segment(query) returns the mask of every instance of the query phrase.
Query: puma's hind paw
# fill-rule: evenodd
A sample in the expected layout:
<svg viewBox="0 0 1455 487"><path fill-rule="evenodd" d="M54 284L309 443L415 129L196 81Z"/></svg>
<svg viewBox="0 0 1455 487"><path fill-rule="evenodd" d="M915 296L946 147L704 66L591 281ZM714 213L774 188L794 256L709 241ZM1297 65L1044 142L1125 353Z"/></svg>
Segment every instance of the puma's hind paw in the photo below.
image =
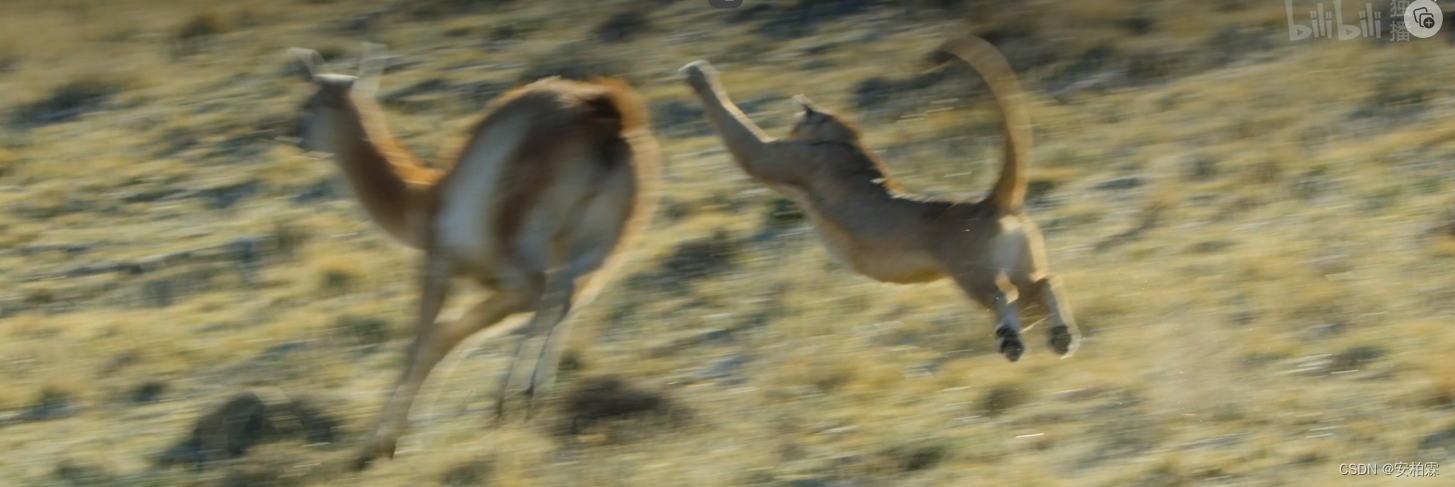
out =
<svg viewBox="0 0 1455 487"><path fill-rule="evenodd" d="M998 349L1009 361L1016 362L1023 353L1025 349L1023 344L1018 335L1010 335L1006 336L1001 336L998 340Z"/></svg>

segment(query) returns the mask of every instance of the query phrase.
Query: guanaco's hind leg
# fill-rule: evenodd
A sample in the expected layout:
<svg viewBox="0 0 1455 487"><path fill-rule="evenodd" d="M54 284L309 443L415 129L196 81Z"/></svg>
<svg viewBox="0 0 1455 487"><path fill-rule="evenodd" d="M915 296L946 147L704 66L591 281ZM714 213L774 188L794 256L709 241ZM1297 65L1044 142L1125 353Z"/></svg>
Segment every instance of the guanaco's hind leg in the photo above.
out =
<svg viewBox="0 0 1455 487"><path fill-rule="evenodd" d="M570 331L570 322L566 320L572 306L572 298L575 292L575 280L577 276L571 268L551 272L547 279L547 294L543 296L541 310L537 312L543 315L542 323L550 323L545 330L545 337L524 393L527 404L527 418L531 413L532 401L536 394L553 379L559 362L561 350Z"/></svg>
<svg viewBox="0 0 1455 487"><path fill-rule="evenodd" d="M496 403L497 421L504 418L504 405L520 359L526 355L526 345L535 337L545 332L545 339L530 377L530 384L525 391L527 406L542 383L551 378L556 365L545 362L558 360L560 346L567 331L562 325L570 310L575 289L575 276L570 267L554 264L565 260L564 246L559 236L551 243L550 260L555 268L546 272L544 291L535 302L534 314L525 328L525 335L517 345L511 361L501 376Z"/></svg>
<svg viewBox="0 0 1455 487"><path fill-rule="evenodd" d="M553 235L547 240L546 267L543 290L534 307L534 315L526 328L526 335L517 346L514 357L502 377L496 403L497 420L503 419L504 404L519 361L524 355L527 343L534 337L545 335L524 392L529 418L532 399L554 378L560 355L570 331L568 316L577 297L577 280L599 271L622 237L622 228L602 222L624 221L630 217L630 207L624 205L627 186L620 184L632 173L618 170L612 173L592 175L592 182L560 216L560 223Z"/></svg>
<svg viewBox="0 0 1455 487"><path fill-rule="evenodd" d="M997 337L998 350L1009 360L1013 362L1018 360L1025 349L1020 337L1018 291L1003 271L997 271L992 278L988 273L979 272L956 275L955 280L965 293L993 311L997 317L997 325L994 332Z"/></svg>
<svg viewBox="0 0 1455 487"><path fill-rule="evenodd" d="M457 321L441 327L435 323L448 291L451 276L449 261L445 257L432 253L426 259L422 295L414 341L407 356L404 370L386 405L374 434L363 447L354 465L355 469L363 469L371 461L381 455L393 457L397 439L407 430L408 416L414 400L429 374L439 361L465 339L524 309L524 299L518 295L504 292L493 295L475 306Z"/></svg>

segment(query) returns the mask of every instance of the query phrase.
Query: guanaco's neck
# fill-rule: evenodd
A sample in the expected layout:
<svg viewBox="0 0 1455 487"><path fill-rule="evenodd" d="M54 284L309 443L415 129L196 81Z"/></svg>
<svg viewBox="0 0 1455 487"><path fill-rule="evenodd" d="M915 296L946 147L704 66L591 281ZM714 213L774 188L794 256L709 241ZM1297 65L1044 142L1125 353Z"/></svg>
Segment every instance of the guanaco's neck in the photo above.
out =
<svg viewBox="0 0 1455 487"><path fill-rule="evenodd" d="M389 132L381 111L372 99L356 95L351 97L348 108L330 108L328 115L318 121L327 123L335 160L346 176L355 194L373 221L394 237L413 247L423 248L426 240L427 216L424 194L440 177L437 171L417 165Z"/></svg>

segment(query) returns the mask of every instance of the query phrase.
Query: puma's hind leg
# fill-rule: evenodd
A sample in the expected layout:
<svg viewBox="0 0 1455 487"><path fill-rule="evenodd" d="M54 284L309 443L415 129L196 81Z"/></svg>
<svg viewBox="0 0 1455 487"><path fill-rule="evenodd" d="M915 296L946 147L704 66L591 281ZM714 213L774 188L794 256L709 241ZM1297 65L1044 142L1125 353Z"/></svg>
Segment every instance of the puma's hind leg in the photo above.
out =
<svg viewBox="0 0 1455 487"><path fill-rule="evenodd" d="M997 339L997 350L1013 363L1018 360L1025 350L1020 334L1019 293L1003 271L998 271L992 276L988 273L981 272L957 275L955 281L967 295L988 308L996 314L997 322L994 332Z"/></svg>
<svg viewBox="0 0 1455 487"><path fill-rule="evenodd" d="M1059 279L1056 275L1047 274L1032 282L1031 286L1034 294L1039 300L1047 314L1047 318L1050 322L1048 329L1048 337L1051 348L1061 356L1069 356L1079 347L1081 336Z"/></svg>

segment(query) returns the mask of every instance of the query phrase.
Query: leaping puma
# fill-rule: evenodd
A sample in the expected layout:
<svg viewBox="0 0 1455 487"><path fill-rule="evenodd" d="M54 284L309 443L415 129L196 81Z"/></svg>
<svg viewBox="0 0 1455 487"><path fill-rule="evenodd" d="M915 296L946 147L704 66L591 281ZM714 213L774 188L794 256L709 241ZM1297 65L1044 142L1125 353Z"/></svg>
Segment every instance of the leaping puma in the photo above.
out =
<svg viewBox="0 0 1455 487"><path fill-rule="evenodd" d="M990 195L981 201L948 201L909 195L892 180L884 167L862 143L859 130L849 121L821 109L801 95L795 97L803 110L786 140L771 139L730 101L713 68L705 61L695 61L680 69L737 164L754 179L791 198L804 208L827 252L836 260L870 278L889 283L923 283L951 277L964 292L997 315L998 350L1010 361L1017 361L1024 351L1019 325L1019 312L1030 302L1039 301L1049 316L1049 344L1061 356L1068 356L1079 346L1080 336L1058 278L1048 272L1042 235L1023 209L1027 180L1025 171L1031 143L1029 119L1015 75L1004 57L988 42L974 37L943 44L931 58L937 65L959 57L981 73L1003 113L1004 149L1002 171Z"/></svg>

